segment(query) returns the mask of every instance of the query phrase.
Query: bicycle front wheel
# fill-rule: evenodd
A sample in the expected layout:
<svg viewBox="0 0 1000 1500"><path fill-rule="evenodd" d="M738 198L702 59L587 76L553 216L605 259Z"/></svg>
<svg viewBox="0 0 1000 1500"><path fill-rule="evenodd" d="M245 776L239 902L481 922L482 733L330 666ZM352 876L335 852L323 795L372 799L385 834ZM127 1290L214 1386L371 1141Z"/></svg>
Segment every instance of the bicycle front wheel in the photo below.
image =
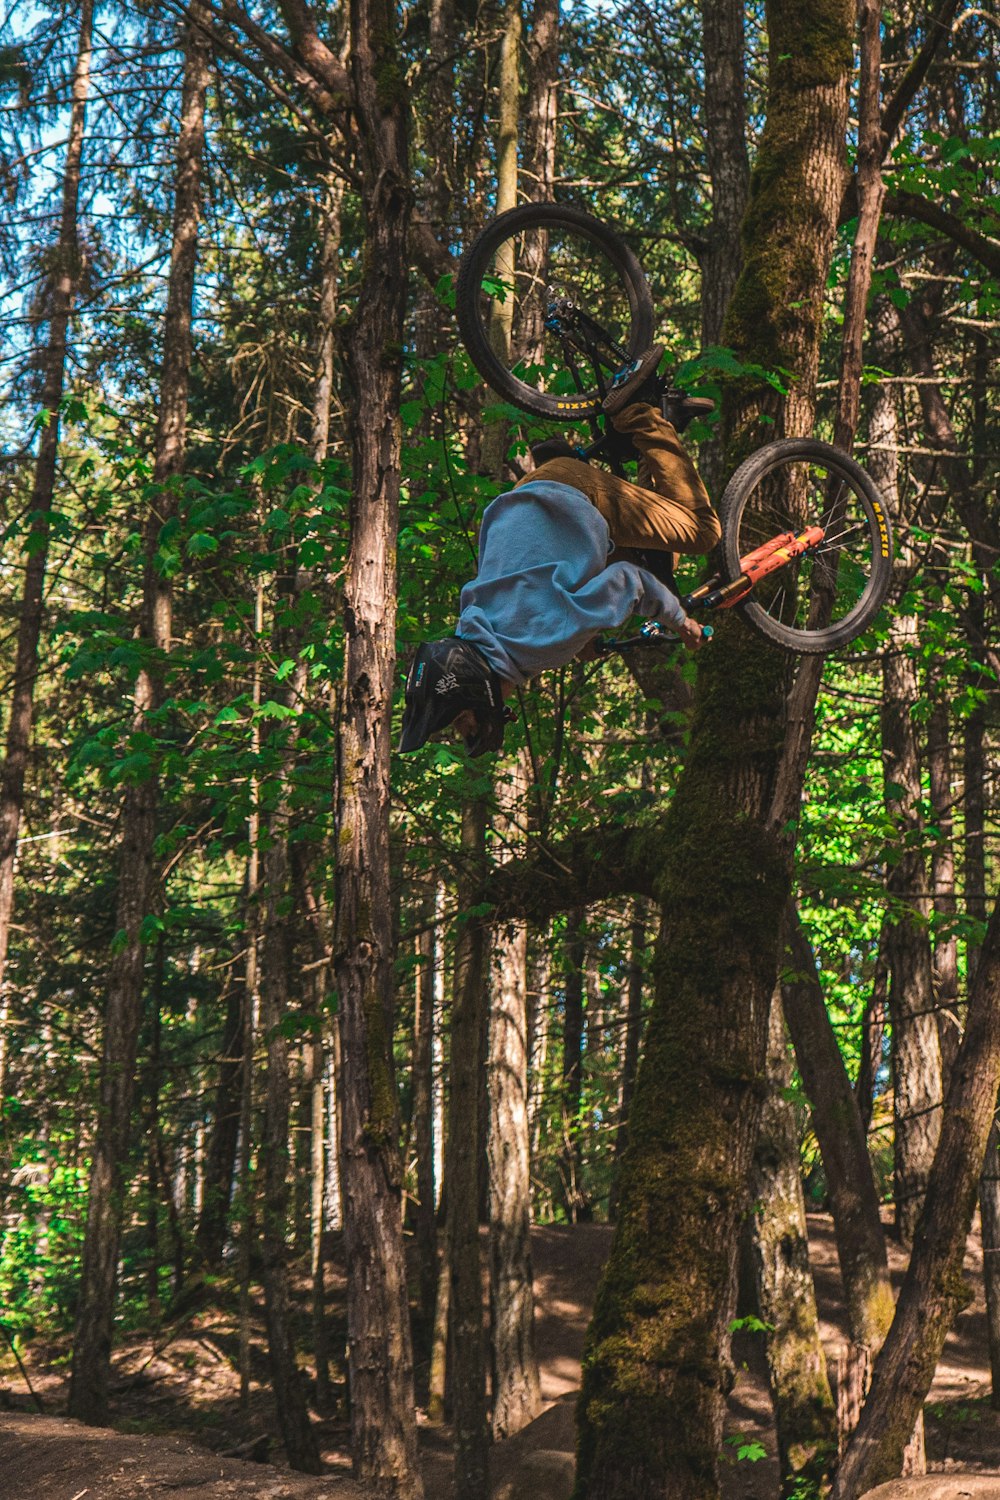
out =
<svg viewBox="0 0 1000 1500"><path fill-rule="evenodd" d="M816 439L785 439L766 446L744 462L728 483L719 506L724 567L728 579L735 580L743 573L742 560L780 535L813 526L823 528L823 540L800 557L770 573L738 608L751 626L781 648L801 654L822 654L845 646L866 628L884 603L891 581L892 555L891 523L887 507L873 481L852 458Z"/></svg>
<svg viewBox="0 0 1000 1500"><path fill-rule="evenodd" d="M533 203L516 207L487 224L467 248L461 260L456 285L456 311L462 339L476 368L497 394L526 412L556 420L576 422L598 413L611 374L652 344L653 310L650 290L635 255L616 232L584 210L569 205Z"/></svg>

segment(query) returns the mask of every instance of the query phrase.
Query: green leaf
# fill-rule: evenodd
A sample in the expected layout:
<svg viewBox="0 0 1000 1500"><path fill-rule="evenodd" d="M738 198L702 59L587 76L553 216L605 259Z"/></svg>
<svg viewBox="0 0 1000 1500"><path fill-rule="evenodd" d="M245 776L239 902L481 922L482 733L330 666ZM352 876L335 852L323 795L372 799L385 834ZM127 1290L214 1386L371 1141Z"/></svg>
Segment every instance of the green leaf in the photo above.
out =
<svg viewBox="0 0 1000 1500"><path fill-rule="evenodd" d="M217 551L219 544L215 538L203 532L197 532L188 539L186 551L191 558L208 555Z"/></svg>

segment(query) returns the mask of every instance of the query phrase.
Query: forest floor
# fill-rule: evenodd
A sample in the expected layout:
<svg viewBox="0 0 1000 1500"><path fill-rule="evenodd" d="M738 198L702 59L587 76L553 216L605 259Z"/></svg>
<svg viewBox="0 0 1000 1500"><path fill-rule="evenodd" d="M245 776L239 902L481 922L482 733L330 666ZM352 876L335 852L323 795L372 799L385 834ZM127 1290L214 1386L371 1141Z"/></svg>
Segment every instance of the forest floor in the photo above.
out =
<svg viewBox="0 0 1000 1500"><path fill-rule="evenodd" d="M63 1346L33 1347L26 1365L46 1412L39 1416L11 1359L0 1363L0 1500L132 1500L169 1493L173 1500L252 1500L361 1500L362 1491L349 1480L348 1429L342 1412L316 1423L327 1475L317 1480L284 1470L278 1427L268 1388L262 1317L258 1306L249 1407L240 1411L236 1328L232 1319L215 1311L200 1312L154 1342L149 1335L125 1336L115 1359L113 1393L114 1429L87 1429L56 1415L65 1408L68 1350ZM492 1450L492 1485L521 1500L516 1478L533 1453L572 1454L573 1412L584 1335L611 1232L605 1225L534 1230L538 1345L545 1411L524 1433ZM969 1239L965 1268L975 1296L950 1335L926 1408L928 1468L1000 1474L1000 1413L992 1411L978 1232ZM778 1466L759 1336L740 1334L734 1351L739 1368L729 1410L725 1500L777 1500ZM845 1337L842 1294L830 1219L815 1213L808 1222L825 1346L832 1370ZM421 1425L421 1444L428 1500L451 1500L451 1430ZM754 1463L734 1458L740 1441L761 1443L769 1457ZM250 1464L228 1454L256 1441L271 1462ZM331 1265L330 1305L342 1308L343 1278ZM890 1241L890 1260L897 1279L905 1268L905 1255ZM344 1319L334 1312L332 1348L343 1348Z"/></svg>

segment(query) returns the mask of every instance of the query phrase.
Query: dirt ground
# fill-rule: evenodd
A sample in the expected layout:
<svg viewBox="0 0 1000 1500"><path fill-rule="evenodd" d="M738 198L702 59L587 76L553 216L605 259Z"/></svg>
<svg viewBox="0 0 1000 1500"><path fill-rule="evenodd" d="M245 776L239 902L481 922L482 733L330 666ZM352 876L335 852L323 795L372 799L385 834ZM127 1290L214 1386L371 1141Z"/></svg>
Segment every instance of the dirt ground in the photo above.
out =
<svg viewBox="0 0 1000 1500"><path fill-rule="evenodd" d="M350 1479L347 1424L341 1412L316 1424L327 1473L317 1480L285 1470L263 1354L255 1361L249 1410L240 1412L234 1328L217 1314L196 1317L168 1343L126 1339L115 1363L115 1429L89 1429L60 1417L66 1395L65 1350L36 1349L27 1368L46 1408L39 1417L11 1360L0 1365L0 1500L141 1500L169 1494L173 1500L254 1500L360 1500L362 1492ZM538 1450L572 1453L574 1407L584 1335L611 1232L605 1225L534 1230L538 1348L545 1411L524 1433L492 1450L492 1488L512 1479L527 1455ZM979 1238L972 1233L965 1265L974 1296L949 1338L926 1408L928 1461L931 1472L996 1473L1000 1497L1000 1416L991 1406ZM754 1463L735 1460L737 1442L727 1444L723 1500L778 1500L778 1468L768 1392L757 1336L740 1336L734 1351L739 1370L729 1406L726 1437L759 1442L769 1457ZM824 1341L831 1370L845 1338L840 1280L830 1220L818 1214L808 1218ZM421 1452L428 1500L452 1500L450 1430L421 1423ZM226 1454L253 1442L266 1462L245 1462ZM906 1261L897 1246L889 1244L893 1273L900 1278ZM344 1285L334 1272L329 1279L334 1300ZM344 1328L334 1317L335 1345Z"/></svg>

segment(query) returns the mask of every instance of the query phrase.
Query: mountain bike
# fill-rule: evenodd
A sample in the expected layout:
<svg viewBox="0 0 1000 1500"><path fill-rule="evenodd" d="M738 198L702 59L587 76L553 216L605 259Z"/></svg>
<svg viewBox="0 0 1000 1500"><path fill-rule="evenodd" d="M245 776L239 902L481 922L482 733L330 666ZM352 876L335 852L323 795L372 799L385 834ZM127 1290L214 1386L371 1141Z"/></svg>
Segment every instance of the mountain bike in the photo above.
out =
<svg viewBox="0 0 1000 1500"><path fill-rule="evenodd" d="M475 367L499 397L533 416L590 427L592 441L580 456L605 460L621 474L622 439L602 418L601 405L614 373L653 343L654 309L650 288L634 252L614 229L580 208L551 202L516 207L488 223L463 252L456 281L456 311L462 340ZM889 511L875 484L856 461L827 443L811 438L788 438L767 444L748 457L729 479L717 507L723 535L712 564L719 570L681 597L687 613L736 607L746 622L775 645L800 654L825 654L851 642L870 624L884 602L891 581L892 535ZM654 636L655 629L614 645L619 646ZM682 393L667 389L664 401Z"/></svg>

